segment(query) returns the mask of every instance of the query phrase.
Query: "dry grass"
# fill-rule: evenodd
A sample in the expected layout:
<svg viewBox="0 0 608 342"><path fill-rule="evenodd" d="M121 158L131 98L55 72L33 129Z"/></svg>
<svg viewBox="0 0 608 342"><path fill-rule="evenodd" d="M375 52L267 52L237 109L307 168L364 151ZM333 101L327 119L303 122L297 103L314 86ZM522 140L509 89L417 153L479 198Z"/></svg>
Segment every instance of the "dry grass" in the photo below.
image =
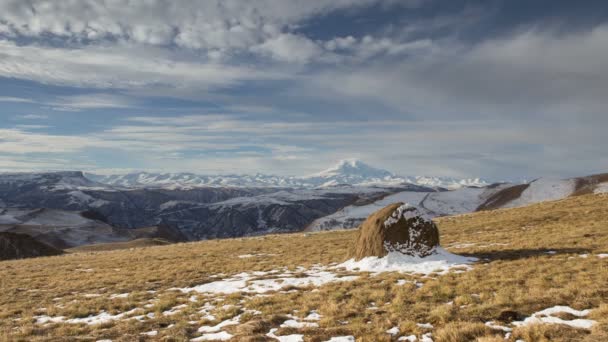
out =
<svg viewBox="0 0 608 342"><path fill-rule="evenodd" d="M0 341L23 341L80 339L85 340L111 339L115 341L157 340L184 341L199 335L196 331L203 324L214 324L242 312L242 308L262 311L259 315L243 313L240 325L225 329L237 335L234 340L262 340L269 327L278 327L289 313L303 318L310 310L317 310L322 316L319 328L280 328L275 334L303 333L307 341L324 341L333 336L354 335L361 341L392 341L387 329L398 326L402 335L433 333L434 341L502 341L505 333L487 328L483 322L509 317L508 310L521 317L555 305L568 305L577 309L595 309L588 317L599 322L590 330L575 329L559 325L543 325L514 329L510 341L520 338L529 341L608 341L608 258L600 259L593 254L608 253L608 196L586 195L555 202L544 203L518 209L490 211L439 219L442 245L454 253L472 255L482 258L471 271L424 277L391 273L374 276L363 274L357 281L328 284L315 291L311 288L259 297L239 293L225 296L190 298L190 294L167 290L173 287L193 286L216 280L213 276L222 273L227 276L246 271L268 271L284 267L295 270L297 266L327 265L343 261L355 235L355 231L281 235L212 241L103 252L85 252L45 258L0 262ZM143 321L121 320L94 326L79 324L35 324L34 316L42 314L72 318L84 317L101 312L119 313L138 307L137 315L155 313L154 318ZM198 311L207 302L214 304L215 321L206 322ZM174 315L164 317L163 312L182 304L186 306ZM420 288L411 283L396 285L400 278L424 283ZM110 299L111 294L130 293L127 298ZM141 332L158 331L157 337L141 336ZM237 258L238 254L267 254L248 258ZM433 329L422 328L416 323L432 323ZM377 307L369 311L372 302Z"/></svg>

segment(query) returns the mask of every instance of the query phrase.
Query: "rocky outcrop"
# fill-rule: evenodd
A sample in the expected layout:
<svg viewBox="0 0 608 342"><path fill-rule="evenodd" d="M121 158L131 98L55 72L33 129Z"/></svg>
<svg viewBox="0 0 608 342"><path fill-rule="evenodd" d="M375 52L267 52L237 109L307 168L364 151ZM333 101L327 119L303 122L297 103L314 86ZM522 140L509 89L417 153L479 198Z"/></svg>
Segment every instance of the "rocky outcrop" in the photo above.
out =
<svg viewBox="0 0 608 342"><path fill-rule="evenodd" d="M357 260L372 256L381 257L393 252L411 256L424 257L433 254L439 246L439 232L435 224L415 207L401 203L395 203L377 211L371 215L360 225L350 256Z"/></svg>

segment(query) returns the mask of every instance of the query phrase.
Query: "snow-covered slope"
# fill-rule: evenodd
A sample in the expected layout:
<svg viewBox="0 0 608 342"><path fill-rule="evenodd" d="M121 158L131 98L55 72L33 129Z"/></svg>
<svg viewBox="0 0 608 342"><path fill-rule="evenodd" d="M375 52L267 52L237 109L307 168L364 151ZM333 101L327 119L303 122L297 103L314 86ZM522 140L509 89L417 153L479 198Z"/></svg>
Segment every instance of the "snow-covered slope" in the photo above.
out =
<svg viewBox="0 0 608 342"><path fill-rule="evenodd" d="M541 178L529 183L527 188L523 191L519 197L503 206L506 208L520 207L539 202L555 200L566 198L575 192L576 188L576 179L569 179L565 180L545 178Z"/></svg>
<svg viewBox="0 0 608 342"><path fill-rule="evenodd" d="M414 184L424 186L452 189L469 186L484 186L489 184L479 178L469 179L461 179L441 177L428 177L424 176L406 177L395 175L388 171L374 167L355 159L346 159L323 171L305 177L266 175L262 174L248 175L202 175L191 173L152 173L142 172L119 175L106 175L86 174L87 177L98 182L121 187L158 187L174 189L181 188L212 187L263 187L306 188L331 187L345 185L368 186L372 185L381 186L395 186L405 184Z"/></svg>
<svg viewBox="0 0 608 342"><path fill-rule="evenodd" d="M400 192L387 196L372 203L364 205L350 205L332 214L316 220L306 229L310 231L355 228L362 222L372 213L392 203L401 202L408 203L417 207L429 215L434 217L466 213L474 211L493 194L507 187L512 186L509 184L504 184L491 187L482 188L474 187L469 187L448 191L437 191L433 192L425 191L406 191Z"/></svg>
<svg viewBox="0 0 608 342"><path fill-rule="evenodd" d="M26 185L31 186L36 186L44 190L58 191L61 190L78 190L85 189L89 190L108 189L109 187L105 184L99 183L85 177L82 171L63 171L59 172L29 173L0 173L0 187L22 186Z"/></svg>
<svg viewBox="0 0 608 342"><path fill-rule="evenodd" d="M0 209L0 232L8 232L28 235L39 241L60 249L90 244L123 241L131 240L131 236L128 231L117 229L103 222L84 217L80 212L49 209L24 209L13 208L9 209Z"/></svg>
<svg viewBox="0 0 608 342"><path fill-rule="evenodd" d="M91 173L87 173L86 177L101 183L117 186L126 187L158 187L170 189L182 189L202 187L293 187L297 188L304 187L313 187L313 184L309 184L297 178L258 174L252 175L201 175L190 173L158 173L139 172L120 175L98 175Z"/></svg>

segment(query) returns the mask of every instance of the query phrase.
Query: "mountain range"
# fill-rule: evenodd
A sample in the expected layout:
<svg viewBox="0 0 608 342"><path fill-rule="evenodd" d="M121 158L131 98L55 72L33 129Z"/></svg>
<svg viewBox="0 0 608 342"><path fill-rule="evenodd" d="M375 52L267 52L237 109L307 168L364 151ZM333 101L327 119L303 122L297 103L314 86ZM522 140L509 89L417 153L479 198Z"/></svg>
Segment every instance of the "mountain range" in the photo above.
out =
<svg viewBox="0 0 608 342"><path fill-rule="evenodd" d="M161 239L172 242L257 235L273 233L354 228L372 212L390 203L406 202L416 206L430 216L454 215L483 210L514 207L588 193L608 192L608 174L603 174L562 180L543 178L527 183L516 184L504 183L487 184L480 180L461 180L441 178L409 178L396 176L387 171L374 168L359 161L347 160L327 170L306 177L245 176L198 176L191 174L174 174L156 175L145 173L120 176L96 176L76 171L38 173L0 173L0 232L27 235L54 248L63 249L102 243L122 243L138 239Z"/></svg>
<svg viewBox="0 0 608 342"><path fill-rule="evenodd" d="M432 187L440 187L448 189L454 189L466 186L487 186L488 182L478 178L462 179L443 177L411 176L398 176L386 170L373 167L359 160L353 159L346 159L325 170L311 175L298 177L294 176L283 176L259 174L251 175L202 175L191 173L158 173L138 172L125 174L101 175L87 172L86 177L97 182L120 187L158 187L174 189L179 188L212 187L271 187L308 188L329 187L341 185L364 186L394 186L404 184L413 184Z"/></svg>

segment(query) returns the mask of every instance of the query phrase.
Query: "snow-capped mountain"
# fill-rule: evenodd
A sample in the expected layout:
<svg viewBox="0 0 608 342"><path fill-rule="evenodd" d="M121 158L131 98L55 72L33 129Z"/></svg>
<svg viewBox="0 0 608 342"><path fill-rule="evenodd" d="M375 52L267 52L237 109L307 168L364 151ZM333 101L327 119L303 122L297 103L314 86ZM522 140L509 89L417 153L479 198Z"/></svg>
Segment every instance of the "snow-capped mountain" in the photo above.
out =
<svg viewBox="0 0 608 342"><path fill-rule="evenodd" d="M439 177L428 177L424 176L412 177L398 176L386 170L373 167L359 160L353 159L346 159L327 169L311 175L301 177L258 174L252 175L202 175L191 173L156 173L140 172L121 175L106 175L86 174L87 177L98 182L115 186L128 187L154 187L178 189L204 187L269 187L292 188L307 188L330 187L342 185L367 186L395 186L405 184L412 184L431 187L438 187L453 189L470 186L485 186L489 184L479 178L469 179L462 179Z"/></svg>
<svg viewBox="0 0 608 342"><path fill-rule="evenodd" d="M62 171L58 172L28 173L0 173L0 188L10 188L10 187L27 185L53 191L57 190L103 189L108 188L106 184L99 183L84 176L83 172L79 171Z"/></svg>
<svg viewBox="0 0 608 342"><path fill-rule="evenodd" d="M202 175L191 173L159 173L137 172L135 173L112 175L98 175L89 173L85 176L98 182L115 186L128 187L152 187L173 188L177 189L184 188L211 187L307 187L312 185L304 183L298 178L259 174L251 175Z"/></svg>
<svg viewBox="0 0 608 342"><path fill-rule="evenodd" d="M343 184L354 185L397 185L405 182L404 178L396 176L386 170L375 168L359 160L353 159L346 159L339 162L334 166L315 174L301 178L312 184L323 187L332 186Z"/></svg>

